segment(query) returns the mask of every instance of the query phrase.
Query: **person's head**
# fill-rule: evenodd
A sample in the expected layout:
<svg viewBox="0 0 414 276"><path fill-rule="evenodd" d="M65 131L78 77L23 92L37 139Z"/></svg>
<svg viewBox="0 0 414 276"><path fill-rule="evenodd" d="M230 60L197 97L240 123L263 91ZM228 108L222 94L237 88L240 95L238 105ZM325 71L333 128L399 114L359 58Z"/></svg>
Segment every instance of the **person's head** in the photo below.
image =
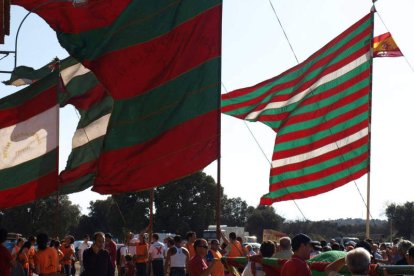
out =
<svg viewBox="0 0 414 276"><path fill-rule="evenodd" d="M74 243L75 240L73 236L69 235L68 235L66 236L65 237L65 245L68 246L69 246Z"/></svg>
<svg viewBox="0 0 414 276"><path fill-rule="evenodd" d="M280 237L279 244L280 250L289 250L293 249L291 247L291 239L288 237L282 237L281 239Z"/></svg>
<svg viewBox="0 0 414 276"><path fill-rule="evenodd" d="M197 256L205 257L207 255L208 251L208 244L206 240L204 239L197 239L194 241L194 245L193 245Z"/></svg>
<svg viewBox="0 0 414 276"><path fill-rule="evenodd" d="M175 246L180 247L181 245L182 239L180 235L176 235L174 238L174 240Z"/></svg>
<svg viewBox="0 0 414 276"><path fill-rule="evenodd" d="M311 241L310 237L302 233L301 233L292 238L292 249L297 256L304 260L306 260L310 258L310 254L312 250Z"/></svg>
<svg viewBox="0 0 414 276"><path fill-rule="evenodd" d="M405 255L408 265L414 265L414 246L413 246L411 247L410 247L406 254L406 257Z"/></svg>
<svg viewBox="0 0 414 276"><path fill-rule="evenodd" d="M397 245L400 241L400 238L397 238L393 239L393 245Z"/></svg>
<svg viewBox="0 0 414 276"><path fill-rule="evenodd" d="M112 241L112 237L113 237L111 233L105 233L105 243L110 243L108 242Z"/></svg>
<svg viewBox="0 0 414 276"><path fill-rule="evenodd" d="M132 255L128 254L125 256L126 263L127 261L128 263L132 262L133 258Z"/></svg>
<svg viewBox="0 0 414 276"><path fill-rule="evenodd" d="M364 248L366 251L371 252L371 245L367 242L363 240L361 241L359 241L355 246L355 248Z"/></svg>
<svg viewBox="0 0 414 276"><path fill-rule="evenodd" d="M132 239L133 239L134 234L132 232L128 232L126 235L125 240L126 238L126 242L128 242Z"/></svg>
<svg viewBox="0 0 414 276"><path fill-rule="evenodd" d="M371 259L370 253L365 249L361 247L352 250L348 252L345 259L346 259L346 263L348 268L352 275L367 275L369 272L369 267Z"/></svg>
<svg viewBox="0 0 414 276"><path fill-rule="evenodd" d="M230 232L229 234L229 238L231 241L235 241L237 237L235 232Z"/></svg>
<svg viewBox="0 0 414 276"><path fill-rule="evenodd" d="M320 241L321 247L327 246L327 241L326 240L322 240Z"/></svg>
<svg viewBox="0 0 414 276"><path fill-rule="evenodd" d="M45 233L39 233L37 236L37 245L39 250L43 250L47 248L48 240L48 235Z"/></svg>
<svg viewBox="0 0 414 276"><path fill-rule="evenodd" d="M22 238L18 238L16 241L15 245L19 247L20 249L22 247L24 243L24 239Z"/></svg>
<svg viewBox="0 0 414 276"><path fill-rule="evenodd" d="M219 241L216 239L212 239L210 243L210 247L212 250L217 251L219 249L220 245Z"/></svg>
<svg viewBox="0 0 414 276"><path fill-rule="evenodd" d="M35 245L36 241L36 237L34 236L29 236L28 241L33 245Z"/></svg>
<svg viewBox="0 0 414 276"><path fill-rule="evenodd" d="M402 257L404 258L407 252L413 245L409 240L400 240L400 241L397 246L398 250L398 254Z"/></svg>
<svg viewBox="0 0 414 276"><path fill-rule="evenodd" d="M153 233L152 236L152 241L155 242L159 240L159 235L157 233Z"/></svg>
<svg viewBox="0 0 414 276"><path fill-rule="evenodd" d="M55 248L58 249L59 249L61 244L59 240L55 240L54 245Z"/></svg>
<svg viewBox="0 0 414 276"><path fill-rule="evenodd" d="M174 243L174 238L170 237L168 237L166 238L167 242L166 243L168 247L170 247L174 246L175 242Z"/></svg>
<svg viewBox="0 0 414 276"><path fill-rule="evenodd" d="M140 233L139 236L139 242L141 243L145 243L147 235L147 233Z"/></svg>
<svg viewBox="0 0 414 276"><path fill-rule="evenodd" d="M331 243L331 246L332 250L339 251L341 251L341 248L339 243L335 242L336 243Z"/></svg>
<svg viewBox="0 0 414 276"><path fill-rule="evenodd" d="M188 243L194 243L194 242L196 239L196 233L192 231L190 231L186 233L186 239Z"/></svg>
<svg viewBox="0 0 414 276"><path fill-rule="evenodd" d="M83 240L84 242L88 242L90 239L90 237L87 233L85 236L84 234Z"/></svg>
<svg viewBox="0 0 414 276"><path fill-rule="evenodd" d="M93 246L99 249L100 250L104 248L105 242L105 234L102 232L95 232L93 236Z"/></svg>
<svg viewBox="0 0 414 276"><path fill-rule="evenodd" d="M387 248L385 243L381 243L379 247L379 248L381 251L385 251Z"/></svg>
<svg viewBox="0 0 414 276"><path fill-rule="evenodd" d="M0 228L0 243L4 243L7 240L8 232L5 228Z"/></svg>
<svg viewBox="0 0 414 276"><path fill-rule="evenodd" d="M275 251L275 244L271 241L263 241L260 247L260 253L263 257L267 257L271 258Z"/></svg>
<svg viewBox="0 0 414 276"><path fill-rule="evenodd" d="M236 237L236 240L240 242L240 244L243 244L243 239L240 237Z"/></svg>

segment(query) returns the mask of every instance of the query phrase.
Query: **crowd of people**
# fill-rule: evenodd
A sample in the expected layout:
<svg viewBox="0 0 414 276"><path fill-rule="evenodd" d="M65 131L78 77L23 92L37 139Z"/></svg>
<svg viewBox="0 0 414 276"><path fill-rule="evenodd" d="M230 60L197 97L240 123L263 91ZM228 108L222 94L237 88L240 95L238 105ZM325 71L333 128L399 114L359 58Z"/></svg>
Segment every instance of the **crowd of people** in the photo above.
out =
<svg viewBox="0 0 414 276"><path fill-rule="evenodd" d="M14 247L10 252L3 244L7 237L6 229L0 229L0 276L18 275L31 276L36 274L42 276L53 276L58 275L75 276L76 270L74 264L75 257L80 263L80 276L112 276L116 274L120 276L226 276L230 275L255 276L269 275L276 276L308 276L312 275L308 260L324 252L331 251L339 251L346 252L345 256L331 263L327 263L324 269L327 276L338 276L344 267L353 275L368 275L370 265L374 263L383 264L408 265L414 265L414 246L410 241L397 239L391 244L378 244L369 239L357 243L352 241L343 245L334 240L328 241L314 241L308 236L300 233L292 238L283 237L276 241L264 241L259 248L255 248L248 244L243 245L243 240L234 233L230 233L228 237L221 235L222 243L216 239L208 240L197 238L195 232L188 232L184 238L180 236L168 237L161 241L158 234L154 233L150 238L144 231L135 238L133 233L127 233L123 244L117 245L110 233L97 232L90 238L87 234L75 251L74 245L75 237L68 235L61 242L57 239L51 239L44 233L29 237L27 241L21 238L16 240ZM282 265L274 266L264 262L265 258L272 258L283 260ZM244 262L234 263L236 257L245 257L248 261L247 266ZM383 275L391 275L384 269Z"/></svg>

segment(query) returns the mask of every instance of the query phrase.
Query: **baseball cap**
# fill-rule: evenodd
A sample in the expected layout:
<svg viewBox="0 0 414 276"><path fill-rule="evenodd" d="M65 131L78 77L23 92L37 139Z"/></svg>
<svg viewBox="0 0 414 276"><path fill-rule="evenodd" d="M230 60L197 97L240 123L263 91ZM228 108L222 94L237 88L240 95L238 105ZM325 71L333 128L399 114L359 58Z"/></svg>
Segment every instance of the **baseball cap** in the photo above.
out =
<svg viewBox="0 0 414 276"><path fill-rule="evenodd" d="M305 234L301 233L299 234L298 234L292 238L292 243L291 243L293 252L294 251L297 250L300 246L302 244L317 243L314 241L312 241L310 237Z"/></svg>

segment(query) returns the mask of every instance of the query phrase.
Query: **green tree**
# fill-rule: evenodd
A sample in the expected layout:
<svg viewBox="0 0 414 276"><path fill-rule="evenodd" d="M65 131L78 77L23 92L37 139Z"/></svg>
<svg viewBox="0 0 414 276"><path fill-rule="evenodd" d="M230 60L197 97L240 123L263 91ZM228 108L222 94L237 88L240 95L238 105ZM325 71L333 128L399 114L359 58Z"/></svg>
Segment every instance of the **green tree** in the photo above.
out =
<svg viewBox="0 0 414 276"><path fill-rule="evenodd" d="M263 240L262 239L263 233L263 229L272 229L276 230L281 229L282 224L285 219L279 215L275 213L274 207L270 206L264 206L260 205L252 211L251 207L249 211L251 213L247 219L246 230L252 235L257 236L259 241Z"/></svg>
<svg viewBox="0 0 414 276"><path fill-rule="evenodd" d="M387 206L386 211L386 215L389 221L393 226L398 233L394 233L395 237L397 235L403 237L407 239L411 239L412 235L414 234L413 229L414 231L414 202L407 202L402 205L397 205L393 203Z"/></svg>
<svg viewBox="0 0 414 276"><path fill-rule="evenodd" d="M202 172L199 172L182 179L172 182L164 186L157 188L155 192L155 206L156 212L154 218L154 231L165 231L180 234L184 234L190 230L195 231L198 235L202 234L203 230L207 228L209 224L214 224L216 193L216 184L213 178Z"/></svg>
<svg viewBox="0 0 414 276"><path fill-rule="evenodd" d="M50 235L62 237L67 234L71 233L78 225L80 217L80 207L77 205L73 205L66 195L59 196L59 203L57 206L56 196L52 196L32 202L28 204L4 210L1 217L1 226L5 228L10 232L15 232L20 233L25 236L34 235L40 232L44 232Z"/></svg>
<svg viewBox="0 0 414 276"><path fill-rule="evenodd" d="M231 226L245 226L247 220L247 216L248 204L243 200L239 197L235 198L228 198L225 194L222 199L221 224Z"/></svg>

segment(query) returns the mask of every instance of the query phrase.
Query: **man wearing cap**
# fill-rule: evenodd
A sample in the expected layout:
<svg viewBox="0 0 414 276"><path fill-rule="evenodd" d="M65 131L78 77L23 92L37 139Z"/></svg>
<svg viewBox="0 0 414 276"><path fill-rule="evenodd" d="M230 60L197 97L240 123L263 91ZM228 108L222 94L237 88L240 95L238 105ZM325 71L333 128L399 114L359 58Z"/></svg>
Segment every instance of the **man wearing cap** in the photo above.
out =
<svg viewBox="0 0 414 276"><path fill-rule="evenodd" d="M112 236L113 237L111 233L106 233L105 236L105 248L109 253L111 259L111 263L114 268L116 267L116 258L117 250L116 243L112 240Z"/></svg>
<svg viewBox="0 0 414 276"><path fill-rule="evenodd" d="M312 274L310 269L306 262L310 258L310 254L313 249L311 243L311 239L306 235L301 233L295 236L292 240L292 249L294 253L291 257L283 266L281 272L281 276L290 276L294 275L301 276L311 276Z"/></svg>

